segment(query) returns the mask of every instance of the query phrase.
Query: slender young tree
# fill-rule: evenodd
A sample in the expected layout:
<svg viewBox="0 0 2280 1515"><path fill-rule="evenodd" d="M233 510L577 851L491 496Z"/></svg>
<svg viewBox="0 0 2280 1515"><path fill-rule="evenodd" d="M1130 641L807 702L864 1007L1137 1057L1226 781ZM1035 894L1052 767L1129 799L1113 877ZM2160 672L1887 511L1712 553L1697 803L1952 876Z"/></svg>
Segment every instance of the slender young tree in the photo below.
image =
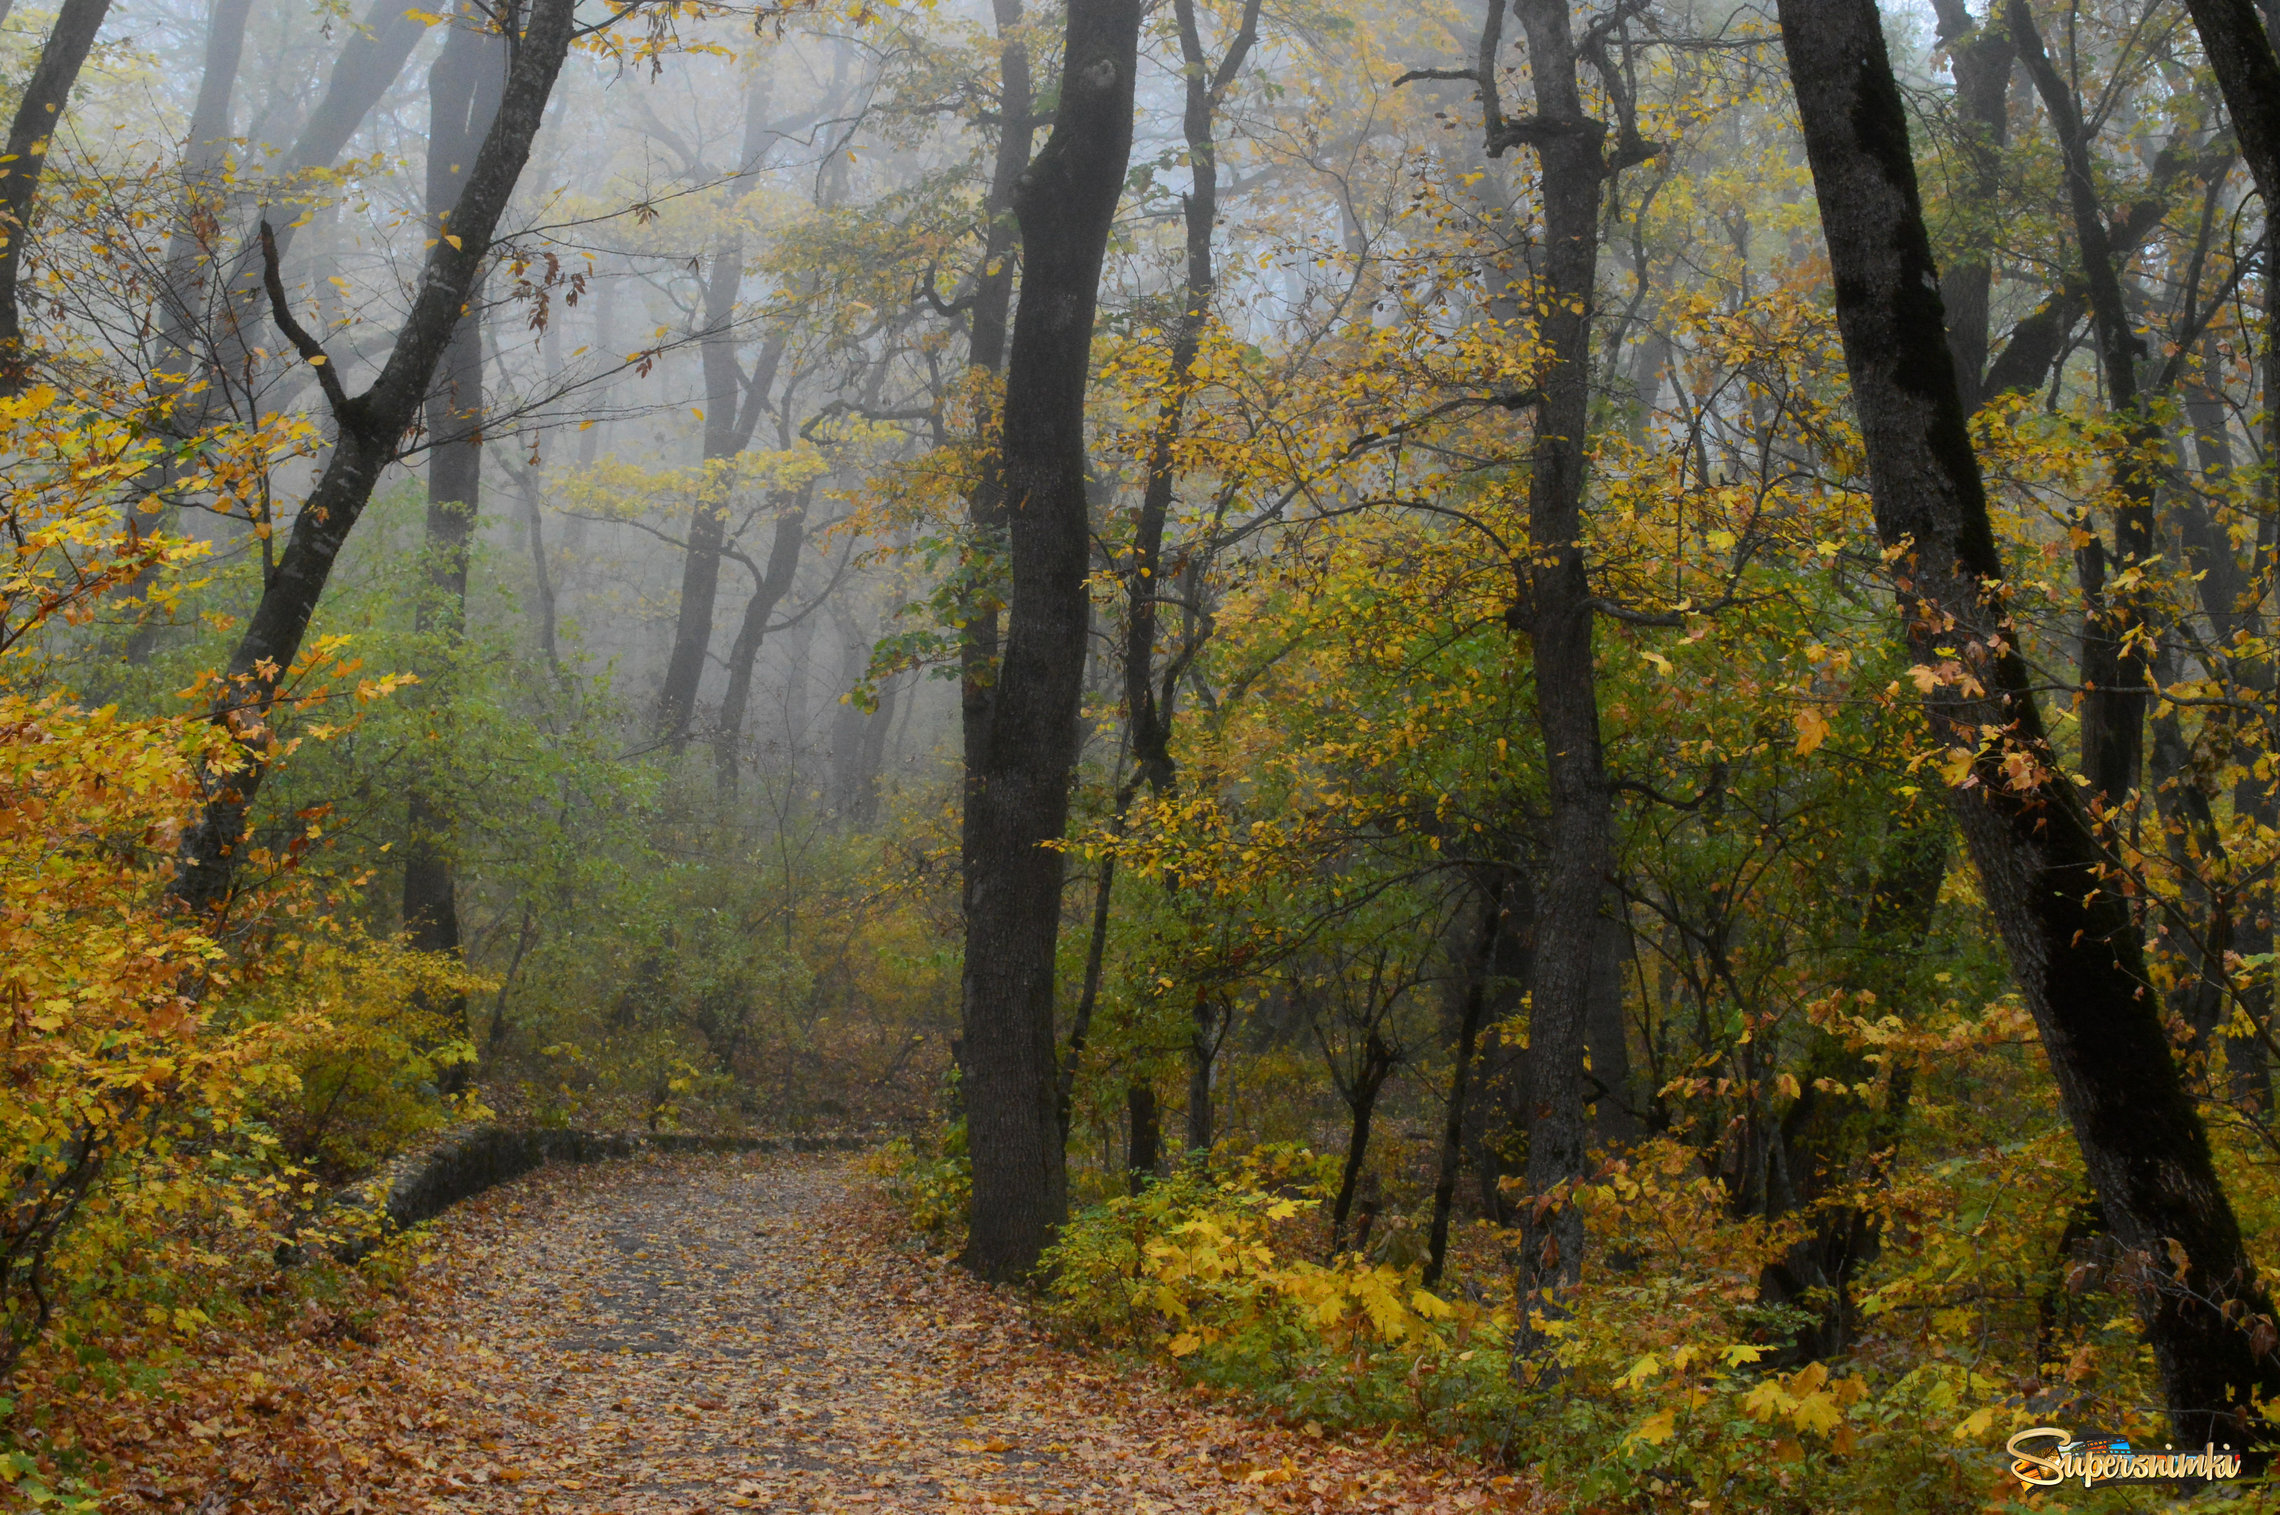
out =
<svg viewBox="0 0 2280 1515"><path fill-rule="evenodd" d="M1952 803L2107 1221L2129 1256L2174 1435L2180 1443L2265 1444L2271 1430L2254 1401L2280 1394L2271 1301L2248 1258L2201 1123L2169 1048L2127 900L2111 885L2091 819L2049 745L2030 674L2003 602L2004 575L1949 353L1938 277L1922 215L1904 102L1894 81L1875 0L1781 0L1780 20L1831 265L1840 328L1879 535L1896 566L1900 618L1911 654L1926 666L1950 672L1924 699L1938 743L1977 751L1971 787L1951 790Z"/></svg>
<svg viewBox="0 0 2280 1515"><path fill-rule="evenodd" d="M1009 1281L1028 1275L1066 1213L1066 1190L1057 1096L1054 966L1064 868L1063 837L1076 758L1090 607L1085 585L1091 555L1083 415L1100 273L1130 154L1140 8L1136 0L1072 0L1068 10L1063 74L1052 134L1020 180L1013 202L1022 233L1022 295L1009 358L1002 441L1010 588L1004 648L994 683L989 729L966 800L972 810L963 991L963 1061L974 1178L967 1265L986 1278Z"/></svg>

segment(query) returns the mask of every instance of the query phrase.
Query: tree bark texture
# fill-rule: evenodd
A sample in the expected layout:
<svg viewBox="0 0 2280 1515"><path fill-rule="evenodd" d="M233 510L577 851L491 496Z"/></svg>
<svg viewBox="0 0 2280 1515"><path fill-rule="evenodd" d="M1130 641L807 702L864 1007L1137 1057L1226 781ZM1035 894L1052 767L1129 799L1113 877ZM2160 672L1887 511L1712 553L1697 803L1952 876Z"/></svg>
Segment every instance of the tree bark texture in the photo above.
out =
<svg viewBox="0 0 2280 1515"><path fill-rule="evenodd" d="M1532 647L1537 714L1547 775L1546 872L1537 899L1525 1108L1529 1128L1526 1203L1518 1259L1524 1312L1578 1278L1584 1241L1581 1215L1566 1193L1584 1175L1588 1140L1585 1049L1602 902L1611 878L1610 798L1600 732L1594 654L1594 612L1581 541L1589 406L1591 313L1596 292L1599 200L1611 169L1604 150L1605 126L1584 113L1577 77L1579 61L1566 0L1518 0L1514 7L1525 33L1537 110L1531 138L1541 160L1542 275L1535 295L1540 392L1529 484L1530 559L1520 568L1519 598ZM1535 1332L1515 1331L1516 1351L1532 1349Z"/></svg>
<svg viewBox="0 0 2280 1515"><path fill-rule="evenodd" d="M1978 750L1968 786L1951 792L1953 807L2047 1055L2094 1190L2132 1265L2140 1311L2159 1371L2173 1433L2181 1442L2262 1443L2269 1431L2249 1400L2280 1393L2280 1366L2269 1352L2271 1303L2245 1252L2237 1222L2215 1172L2206 1134L2171 1055L2126 899L2110 887L2085 805L2055 761L2001 592L2004 573L1945 338L1945 319L1910 152L1906 113L1891 70L1875 0L1781 0L1780 21L1832 267L1836 305L1880 538L1895 558L1901 623L1914 658L1951 675L1924 699L1935 741Z"/></svg>
<svg viewBox="0 0 2280 1515"><path fill-rule="evenodd" d="M1066 1213L1065 1171L1057 1110L1054 971L1065 856L1055 844L1065 834L1089 628L1089 553L1084 406L1100 273L1130 154L1139 0L1071 0L1063 75L1053 133L1020 182L1014 201L1023 239L1022 297L1009 359L1002 447L1011 592L986 746L968 798L973 813L963 994L965 1074L974 1175L967 1264L984 1277L1007 1281L1028 1275Z"/></svg>
<svg viewBox="0 0 2280 1515"><path fill-rule="evenodd" d="M1001 574L1005 527L1002 456L997 447L996 401L991 391L1005 364L1019 229L1014 212L1015 197L1031 162L1034 126L1029 54L1020 34L1024 14L1020 0L992 0L1000 50L999 138L983 212L985 220L983 256L969 319L969 372L983 390L975 425L979 451L977 475L968 502L969 551L966 620L959 643L962 762L961 853L962 910L970 919L981 815L977 800L988 750L1002 635Z"/></svg>
<svg viewBox="0 0 2280 1515"><path fill-rule="evenodd" d="M197 822L185 830L171 891L189 909L217 912L227 904L253 801L265 775L274 734L268 724L283 680L293 665L339 552L421 407L478 278L500 219L522 171L571 40L574 0L531 0L496 117L474 158L452 221L455 240L438 240L430 250L394 347L372 386L354 397L343 393L329 363L318 369L339 425L339 437L316 484L294 520L286 545L230 660L212 716L235 737L235 761L204 773L206 797Z"/></svg>

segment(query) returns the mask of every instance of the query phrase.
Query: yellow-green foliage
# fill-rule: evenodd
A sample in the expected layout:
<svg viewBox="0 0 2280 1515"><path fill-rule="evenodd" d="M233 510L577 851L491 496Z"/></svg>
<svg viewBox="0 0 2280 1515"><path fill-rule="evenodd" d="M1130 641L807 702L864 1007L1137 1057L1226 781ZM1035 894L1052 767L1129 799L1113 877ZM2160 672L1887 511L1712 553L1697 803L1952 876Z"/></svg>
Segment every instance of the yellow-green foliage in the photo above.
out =
<svg viewBox="0 0 2280 1515"><path fill-rule="evenodd" d="M1068 1332L1132 1349L1163 1352L1200 1380L1236 1388L1300 1417L1337 1424L1412 1421L1441 1432L1481 1434L1507 1402L1501 1372L1511 1312L1423 1289L1416 1273L1345 1252L1325 1263L1300 1255L1318 1241L1313 1188L1275 1182L1255 1168L1221 1182L1187 1170L1075 1216L1046 1258L1050 1317Z"/></svg>

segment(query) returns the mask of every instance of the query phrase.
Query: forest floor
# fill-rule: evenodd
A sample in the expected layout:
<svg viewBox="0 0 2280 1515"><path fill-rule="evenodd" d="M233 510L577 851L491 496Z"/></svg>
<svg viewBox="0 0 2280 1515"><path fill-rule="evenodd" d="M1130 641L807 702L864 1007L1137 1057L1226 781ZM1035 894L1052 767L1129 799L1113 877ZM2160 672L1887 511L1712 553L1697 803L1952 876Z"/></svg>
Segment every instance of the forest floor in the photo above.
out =
<svg viewBox="0 0 2280 1515"><path fill-rule="evenodd" d="M847 1157L768 1155L639 1160L544 1171L452 1210L412 1257L387 1317L346 1326L312 1307L308 1329L214 1353L176 1396L113 1415L107 1436L121 1510L563 1512L687 1515L726 1511L933 1511L979 1507L1134 1512L1546 1509L1540 1490L1449 1454L1273 1424L1202 1399L1166 1375L1057 1345L1030 1325L1020 1304L899 1241L893 1218Z"/></svg>

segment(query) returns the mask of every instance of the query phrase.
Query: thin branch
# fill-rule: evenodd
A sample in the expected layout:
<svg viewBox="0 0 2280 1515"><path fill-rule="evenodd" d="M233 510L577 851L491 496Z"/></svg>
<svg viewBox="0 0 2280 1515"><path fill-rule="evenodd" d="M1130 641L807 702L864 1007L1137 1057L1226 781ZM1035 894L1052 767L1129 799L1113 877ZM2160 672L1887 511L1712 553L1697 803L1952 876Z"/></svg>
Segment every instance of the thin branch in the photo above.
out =
<svg viewBox="0 0 2280 1515"><path fill-rule="evenodd" d="M362 427L363 406L347 395L332 362L321 345L293 316L281 275L278 252L273 228L266 218L261 221L259 230L264 268L264 282L271 301L273 321L307 363L315 370L315 377L336 417L345 426Z"/></svg>

